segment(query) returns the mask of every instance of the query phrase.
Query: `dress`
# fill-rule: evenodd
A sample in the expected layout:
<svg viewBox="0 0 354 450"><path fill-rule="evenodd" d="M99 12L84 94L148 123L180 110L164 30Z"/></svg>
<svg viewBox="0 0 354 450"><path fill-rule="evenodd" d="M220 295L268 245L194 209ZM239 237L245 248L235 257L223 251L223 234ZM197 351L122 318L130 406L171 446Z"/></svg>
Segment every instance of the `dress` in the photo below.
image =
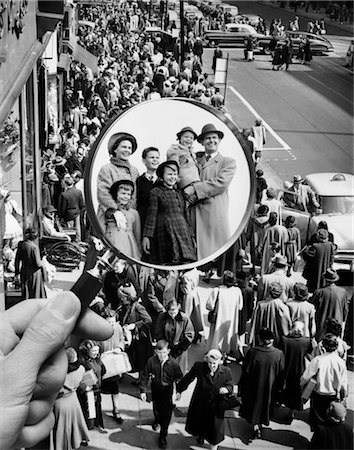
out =
<svg viewBox="0 0 354 450"><path fill-rule="evenodd" d="M23 235L21 226L13 214L21 214L18 207L17 203L13 200L9 200L4 202L5 217L5 229L3 237L4 240L8 239L12 239L12 248L16 248L17 243L21 240Z"/></svg>
<svg viewBox="0 0 354 450"><path fill-rule="evenodd" d="M238 348L239 322L239 313L243 306L243 299L241 289L235 286L227 287L221 284L221 286L212 290L205 307L210 311L214 309L214 308L217 301L217 310L216 322L211 324L207 347L209 349L216 348L223 352L223 353L236 355Z"/></svg>
<svg viewBox="0 0 354 450"><path fill-rule="evenodd" d="M178 384L176 388L177 392L183 392L195 378L197 383L193 393L188 411L186 423L186 431L195 436L203 436L211 444L219 444L224 438L225 427L224 420L224 414L216 410L216 404L220 387L226 387L231 394L233 390L231 370L228 367L220 365L212 378L207 362L196 362L188 373L182 379Z"/></svg>
<svg viewBox="0 0 354 450"><path fill-rule="evenodd" d="M46 293L42 269L43 263L40 256L40 252L38 246L32 240L26 240L19 243L15 261L15 272L16 274L20 273L21 282L24 298L46 298Z"/></svg>
<svg viewBox="0 0 354 450"><path fill-rule="evenodd" d="M198 335L203 334L204 328L203 324L203 320L201 310L201 303L198 291L199 277L198 269L194 268L193 270L187 271L181 275L180 280L180 290L183 296L181 309L190 318L194 328L196 338L198 338Z"/></svg>
<svg viewBox="0 0 354 450"><path fill-rule="evenodd" d="M137 260L141 260L141 234L140 217L137 211L131 208L129 209L121 209L120 212L122 212L127 221L127 226L126 230L120 229L118 228L114 217L110 218L106 220L106 236L116 249L117 248L123 255Z"/></svg>
<svg viewBox="0 0 354 450"><path fill-rule="evenodd" d="M57 399L54 404L55 425L53 431L53 441L50 450L68 450L77 449L80 447L82 440L89 440L88 430L76 392L86 370L81 364L77 369L67 374L65 380L64 385L60 391Z"/></svg>
<svg viewBox="0 0 354 450"><path fill-rule="evenodd" d="M150 238L151 262L161 264L191 262L196 260L196 252L194 234L191 227L186 218L185 213L185 202L180 191L162 186L158 186L151 190L149 204L149 209L142 236Z"/></svg>
<svg viewBox="0 0 354 450"><path fill-rule="evenodd" d="M257 347L250 349L246 356L239 385L239 391L242 399L242 403L238 414L253 425L260 424L269 425L271 411L283 385L284 355L282 351L272 346L268 347L257 346Z"/></svg>

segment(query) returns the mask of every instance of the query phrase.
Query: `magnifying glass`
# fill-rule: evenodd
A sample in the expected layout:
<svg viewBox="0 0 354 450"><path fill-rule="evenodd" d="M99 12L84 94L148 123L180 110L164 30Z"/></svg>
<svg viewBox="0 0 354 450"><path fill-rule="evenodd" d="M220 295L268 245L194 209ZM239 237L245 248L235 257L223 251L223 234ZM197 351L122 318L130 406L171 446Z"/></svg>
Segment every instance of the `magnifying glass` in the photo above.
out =
<svg viewBox="0 0 354 450"><path fill-rule="evenodd" d="M253 209L255 194L255 180L254 165L246 143L234 123L217 110L194 100L179 98L164 98L138 104L122 113L106 125L89 154L84 176L87 213L95 234L112 252L134 264L141 264L152 268L168 270L185 270L203 265L217 258L233 245L245 227ZM146 217L142 218L139 202L143 188L138 186L137 177L141 177L147 171L144 150L152 148L158 151L160 165L171 160L171 146L176 149L173 158L177 163L179 181L171 187L166 185L166 170L158 173L160 179L154 185L145 201ZM114 210L122 211L129 221L127 233L113 233L110 222L114 224ZM185 146L178 149L181 140L177 138L181 130L191 128L195 134L189 149ZM131 198L128 207L125 199L117 198L117 185L128 179L135 187L125 186ZM128 232L137 242L141 253L132 250L125 244ZM181 187L181 182L194 164L197 177L186 182ZM140 247L144 237L148 237L150 244L150 256ZM190 253L191 241L194 241L194 260ZM188 198L185 192L194 192L194 196ZM184 216L189 224L185 224L179 213ZM180 196L183 195L185 205L181 204ZM128 137L122 142L119 136ZM134 230L134 226L140 230L137 234ZM124 146L130 147L125 154ZM212 160L206 161L209 153ZM190 160L185 167L185 159ZM115 138L120 144L115 145ZM187 203L192 198L193 204ZM139 221L138 227L135 220Z"/></svg>
<svg viewBox="0 0 354 450"><path fill-rule="evenodd" d="M113 257L125 259L131 263L161 270L188 270L209 263L225 253L236 241L244 229L253 210L256 189L254 164L247 144L234 123L218 110L191 99L177 98L164 98L157 100L142 102L123 112L104 127L89 154L84 173L84 188L87 213L94 235L102 241L107 250L104 264ZM157 170L157 178L141 206L142 191L136 188L147 170L146 149L154 148L157 153L159 163L163 170ZM192 142L182 141L181 130L192 129ZM131 246L127 245L127 239L133 239L139 251L133 251ZM182 183L194 165L194 178ZM126 220L122 233L117 219L123 216ZM149 243L149 252L142 246L147 236ZM146 214L142 217L142 205Z"/></svg>

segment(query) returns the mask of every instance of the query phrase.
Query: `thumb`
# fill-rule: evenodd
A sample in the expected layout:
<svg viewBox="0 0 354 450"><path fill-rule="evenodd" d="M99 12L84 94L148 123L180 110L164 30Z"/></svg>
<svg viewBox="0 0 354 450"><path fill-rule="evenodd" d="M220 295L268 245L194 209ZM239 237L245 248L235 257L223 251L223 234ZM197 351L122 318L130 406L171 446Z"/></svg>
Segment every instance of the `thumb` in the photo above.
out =
<svg viewBox="0 0 354 450"><path fill-rule="evenodd" d="M8 373L9 378L16 383L17 379L23 381L23 375L26 375L28 389L34 388L38 373L41 367L48 357L54 353L60 348L71 333L75 325L80 313L81 307L79 299L73 293L66 291L55 296L32 320L25 330L21 340L11 353L6 356L7 362L6 366L10 373ZM27 395L32 395L29 391Z"/></svg>

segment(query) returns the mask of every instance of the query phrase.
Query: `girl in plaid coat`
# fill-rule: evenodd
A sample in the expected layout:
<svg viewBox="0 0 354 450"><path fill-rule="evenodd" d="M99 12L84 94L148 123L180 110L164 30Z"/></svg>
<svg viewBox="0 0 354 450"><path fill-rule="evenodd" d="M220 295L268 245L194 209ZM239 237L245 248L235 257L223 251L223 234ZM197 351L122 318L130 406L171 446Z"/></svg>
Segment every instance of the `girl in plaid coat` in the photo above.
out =
<svg viewBox="0 0 354 450"><path fill-rule="evenodd" d="M150 255L150 260L153 263L164 264L176 264L196 261L196 247L193 230L186 218L186 211L185 202L181 192L176 189L176 184L178 180L179 170L179 166L177 162L169 160L161 164L157 170L157 175L163 182L151 190L150 194L148 215L144 226L142 243L143 251Z"/></svg>

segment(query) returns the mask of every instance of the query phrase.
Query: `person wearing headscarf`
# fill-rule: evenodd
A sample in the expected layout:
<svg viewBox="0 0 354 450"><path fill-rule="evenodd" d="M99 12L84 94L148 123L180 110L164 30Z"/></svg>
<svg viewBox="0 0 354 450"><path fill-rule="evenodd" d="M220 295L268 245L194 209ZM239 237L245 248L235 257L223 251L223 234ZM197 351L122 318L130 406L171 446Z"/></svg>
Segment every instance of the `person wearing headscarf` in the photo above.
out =
<svg viewBox="0 0 354 450"><path fill-rule="evenodd" d="M303 256L306 262L303 273L303 277L307 280L309 291L313 293L315 290L325 286L325 281L321 275L329 268L331 268L334 260L334 246L328 239L328 231L324 229L317 230L317 242L306 248L303 253Z"/></svg>
<svg viewBox="0 0 354 450"><path fill-rule="evenodd" d="M253 346L258 345L256 340L259 332L263 327L270 329L274 335L274 340L276 344L280 341L281 337L288 334L291 326L291 322L289 309L280 298L283 290L282 286L279 283L275 282L269 286L269 297L262 301L258 302L253 314L251 321L250 340L250 344Z"/></svg>
<svg viewBox="0 0 354 450"><path fill-rule="evenodd" d="M305 337L314 338L316 334L315 312L315 308L313 304L308 301L309 296L307 286L302 283L295 283L294 288L294 298L290 299L287 303L289 309L292 322L299 320L303 321L304 325L303 334Z"/></svg>
<svg viewBox="0 0 354 450"><path fill-rule="evenodd" d="M233 392L232 377L231 369L223 365L223 358L221 352L216 349L212 349L207 352L204 362L196 362L191 369L182 379L177 385L176 389L179 394L186 390L191 383L196 379L197 381L192 397L188 411L186 423L186 431L190 434L196 436L199 445L203 445L205 439L210 445L210 449L216 450L219 443L223 441L225 432L224 412L217 407L218 402L224 396Z"/></svg>
<svg viewBox="0 0 354 450"><path fill-rule="evenodd" d="M258 333L258 338L259 344L255 347L250 349L246 356L243 366L241 378L239 384L239 392L242 402L239 412L240 417L244 418L252 427L252 432L250 440L262 437L262 425L269 425L270 417L275 404L279 399L280 394L283 384L284 360L284 356L283 352L273 346L274 340L274 334L269 328L261 328Z"/></svg>

